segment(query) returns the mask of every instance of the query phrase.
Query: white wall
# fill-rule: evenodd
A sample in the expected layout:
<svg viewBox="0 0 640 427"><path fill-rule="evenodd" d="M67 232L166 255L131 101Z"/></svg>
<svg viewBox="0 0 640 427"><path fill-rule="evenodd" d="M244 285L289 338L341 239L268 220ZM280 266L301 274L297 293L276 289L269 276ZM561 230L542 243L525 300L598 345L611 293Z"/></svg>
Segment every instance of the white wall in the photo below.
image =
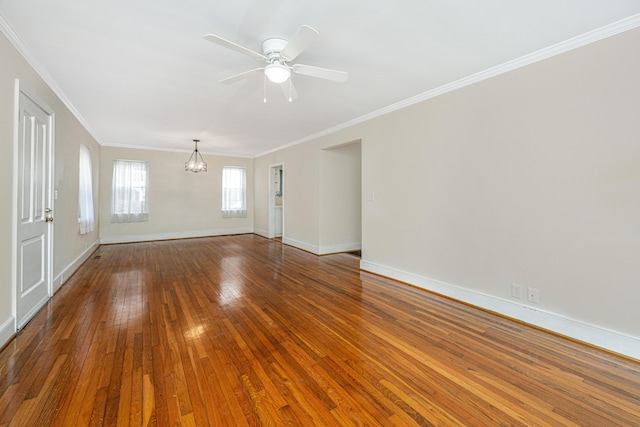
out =
<svg viewBox="0 0 640 427"><path fill-rule="evenodd" d="M97 246L98 238L97 226L95 231L84 235L79 235L78 216L78 187L79 147L82 142L91 150L94 185L94 201L97 225L100 220L97 216L99 200L98 194L100 147L94 139L18 52L4 35L0 35L0 57L2 61L0 68L0 143L4 152L0 159L0 198L5 201L0 210L0 346L6 343L15 330L12 306L14 299L15 276L14 253L16 248L13 240L15 197L13 192L15 167L13 146L16 115L15 106L15 79L19 79L20 88L53 111L55 116L54 133L55 154L54 163L54 185L58 190L58 199L54 201L53 212L55 220L53 224L53 280L54 290L60 287Z"/></svg>
<svg viewBox="0 0 640 427"><path fill-rule="evenodd" d="M378 132L368 135L363 146L363 191L376 191L376 202L368 203L364 213L365 261L508 300L564 316L569 319L640 338L639 280L640 234L640 119L640 57L633 54L640 43L640 30L633 30L382 117L378 121ZM510 298L511 282L540 290L540 304ZM392 179L381 179L377 169L382 163L399 165ZM373 210L381 210L384 215L371 215Z"/></svg>
<svg viewBox="0 0 640 427"><path fill-rule="evenodd" d="M100 234L102 243L126 242L253 232L253 159L247 158L202 155L208 165L208 171L203 173L184 172L184 163L189 156L190 152L176 152L122 148L103 146L101 166L101 197L103 201L100 207L102 219ZM111 223L110 219L113 164L115 159L142 160L149 162L149 218L148 222L132 223ZM238 218L224 219L221 214L222 186L222 166L238 166L245 167L247 171L247 195L248 211L247 218Z"/></svg>
<svg viewBox="0 0 640 427"><path fill-rule="evenodd" d="M640 29L635 29L371 120L297 146L256 159L256 173L276 158L286 159L286 181L310 189L317 187L320 174L298 173L290 166L314 158L322 148L362 138L362 194L375 193L375 201L362 201L362 268L390 276L640 359L640 285L640 140L640 56L636 54L640 41ZM510 297L511 283L539 289L540 303ZM256 224L264 222L262 200L256 200ZM287 222L302 220L294 210L286 213ZM317 195L311 192L307 201L317 209Z"/></svg>
<svg viewBox="0 0 640 427"><path fill-rule="evenodd" d="M284 191L283 199L284 219L283 242L314 253L318 253L319 243L319 209L318 205L319 191L319 152L306 144L293 146L287 150L266 155L255 159L255 204L254 227L256 233L268 237L269 197L270 165L284 163L283 185Z"/></svg>
<svg viewBox="0 0 640 427"><path fill-rule="evenodd" d="M320 151L320 162L319 233L319 254L357 250L361 249L361 141L356 141L342 146L328 148ZM384 169L380 173L387 173Z"/></svg>

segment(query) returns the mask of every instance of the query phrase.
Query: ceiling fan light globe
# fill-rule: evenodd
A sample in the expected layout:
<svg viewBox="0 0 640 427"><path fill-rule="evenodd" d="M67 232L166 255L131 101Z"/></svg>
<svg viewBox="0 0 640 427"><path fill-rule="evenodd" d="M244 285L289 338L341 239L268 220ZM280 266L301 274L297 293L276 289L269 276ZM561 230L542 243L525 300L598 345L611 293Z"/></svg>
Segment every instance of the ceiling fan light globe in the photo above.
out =
<svg viewBox="0 0 640 427"><path fill-rule="evenodd" d="M274 63L266 66L265 69L265 74L270 81L277 84L280 84L284 82L289 78L291 73L287 66L279 63Z"/></svg>

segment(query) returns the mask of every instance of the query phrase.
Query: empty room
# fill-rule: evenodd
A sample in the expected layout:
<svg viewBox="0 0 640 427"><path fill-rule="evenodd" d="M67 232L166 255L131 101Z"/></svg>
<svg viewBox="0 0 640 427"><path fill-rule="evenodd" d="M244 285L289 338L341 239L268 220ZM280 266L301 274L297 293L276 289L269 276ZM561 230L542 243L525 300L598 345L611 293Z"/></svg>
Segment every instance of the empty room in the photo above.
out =
<svg viewBox="0 0 640 427"><path fill-rule="evenodd" d="M292 0L85 2L69 0L0 0L0 198L0 426L352 426L639 426L640 417L640 3L634 0L488 1L326 1Z"/></svg>

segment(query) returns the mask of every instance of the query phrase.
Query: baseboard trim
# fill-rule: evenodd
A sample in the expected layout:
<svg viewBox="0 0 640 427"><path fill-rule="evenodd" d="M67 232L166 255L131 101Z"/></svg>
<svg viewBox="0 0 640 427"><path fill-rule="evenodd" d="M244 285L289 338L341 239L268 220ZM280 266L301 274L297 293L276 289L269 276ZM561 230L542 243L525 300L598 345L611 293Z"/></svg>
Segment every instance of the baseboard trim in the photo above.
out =
<svg viewBox="0 0 640 427"><path fill-rule="evenodd" d="M579 321L554 313L473 291L450 284L364 260L360 261L360 269L396 280L481 308L549 331L614 353L640 361L640 338L631 336Z"/></svg>
<svg viewBox="0 0 640 427"><path fill-rule="evenodd" d="M0 349L3 349L6 344L15 336L16 330L15 317L11 316L4 322L0 326Z"/></svg>
<svg viewBox="0 0 640 427"><path fill-rule="evenodd" d="M283 237L282 241L284 244L298 248L316 255L326 255L336 253L355 251L361 249L361 242L355 243L344 244L325 246L317 246L313 245L293 239L285 237Z"/></svg>
<svg viewBox="0 0 640 427"><path fill-rule="evenodd" d="M270 239L269 233L267 230L259 229L254 229L253 233L262 237Z"/></svg>
<svg viewBox="0 0 640 427"><path fill-rule="evenodd" d="M282 241L284 244L298 248L316 255L320 255L319 247L304 242L298 241L294 239L283 237Z"/></svg>
<svg viewBox="0 0 640 427"><path fill-rule="evenodd" d="M91 255L100 245L100 241L96 240L88 246L86 250L66 267L63 270L59 275L54 278L53 283L53 293L57 292L60 288L78 269Z"/></svg>
<svg viewBox="0 0 640 427"><path fill-rule="evenodd" d="M151 241L168 240L216 236L242 234L249 234L254 233L253 228L238 228L236 229L221 229L209 230L191 231L164 233L152 234L127 235L117 236L111 236L101 237L100 242L102 244L107 244L130 243Z"/></svg>
<svg viewBox="0 0 640 427"><path fill-rule="evenodd" d="M338 244L337 245L321 246L319 249L319 255L325 255L329 254L347 252L361 250L361 242L354 242L356 243Z"/></svg>

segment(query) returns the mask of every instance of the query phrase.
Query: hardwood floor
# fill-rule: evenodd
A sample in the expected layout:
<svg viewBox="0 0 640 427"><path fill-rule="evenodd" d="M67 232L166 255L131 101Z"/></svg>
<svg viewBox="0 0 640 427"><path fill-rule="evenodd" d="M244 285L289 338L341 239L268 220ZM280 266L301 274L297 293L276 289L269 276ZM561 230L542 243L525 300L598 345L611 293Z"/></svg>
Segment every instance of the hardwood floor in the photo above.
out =
<svg viewBox="0 0 640 427"><path fill-rule="evenodd" d="M516 425L640 426L640 365L446 299L418 289L359 271L357 257L347 254L318 257L254 235L247 235L135 244L102 246L0 354L0 425L59 426L109 425L211 426L449 425L509 426Z"/></svg>

